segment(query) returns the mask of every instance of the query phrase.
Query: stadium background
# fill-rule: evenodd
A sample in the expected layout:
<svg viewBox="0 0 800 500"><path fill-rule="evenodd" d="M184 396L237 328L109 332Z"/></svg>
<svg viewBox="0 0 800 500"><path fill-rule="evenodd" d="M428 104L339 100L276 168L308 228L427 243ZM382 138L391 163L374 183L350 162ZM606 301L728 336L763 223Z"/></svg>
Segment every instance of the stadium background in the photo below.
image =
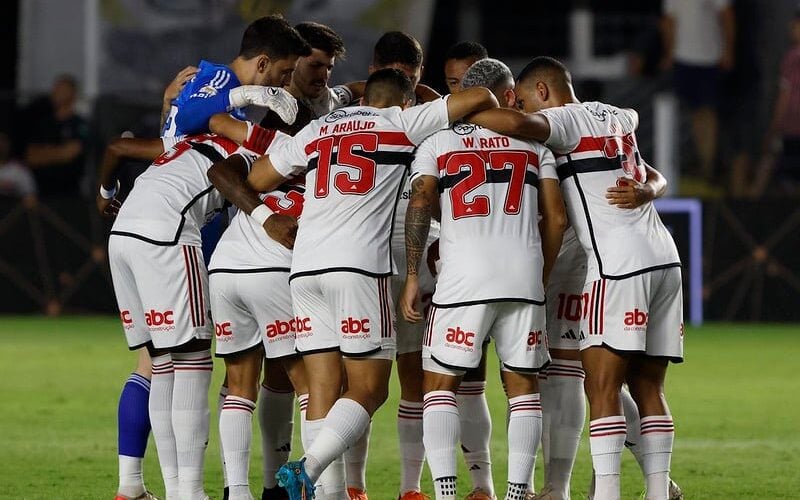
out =
<svg viewBox="0 0 800 500"><path fill-rule="evenodd" d="M416 35L426 49L424 82L444 92L443 61L447 47L462 39L477 40L516 71L533 55L551 55L564 59L575 75L578 96L636 108L643 117L638 135L642 154L671 179L669 198L696 200L698 220L682 210L662 215L677 238L686 265L687 313L697 320L687 334L687 363L672 370L669 387L678 428L674 473L691 498L795 498L800 487L798 380L794 373L800 312L800 190L736 198L728 189L732 158L745 153L753 171L761 167L761 139L768 124L776 91L781 59L788 47L789 25L797 5L791 0L733 0L737 15L736 60L722 108L719 157L711 186L697 186L685 172L690 144L688 117L672 94L671 74L658 71L658 29L662 1L584 1L370 0L15 0L5 2L0 24L0 130L13 138L26 121L25 105L49 89L58 74L75 75L82 89L79 107L91 127L80 195L20 199L0 195L0 399L1 456L0 498L107 498L113 489L115 469L114 411L119 385L134 362L124 348L104 253L108 223L94 212L93 177L105 143L126 129L144 137L156 135L162 89L178 69L201 58L227 63L235 54L243 25L261 15L280 11L292 22L311 19L329 24L345 38L349 56L333 72L332 83L365 78L373 43L384 30L401 29ZM389 498L396 480L392 400L378 415L380 429L373 443L369 483L375 498ZM491 381L496 480L504 475L503 401L495 379ZM590 465L586 448L580 449L573 494L584 492ZM626 457L624 486L630 495L638 493L639 475ZM213 429L207 476L209 485L219 484ZM154 484L159 479L152 451L147 475ZM630 70L634 60L643 63L635 75ZM693 244L700 255L691 259Z"/></svg>

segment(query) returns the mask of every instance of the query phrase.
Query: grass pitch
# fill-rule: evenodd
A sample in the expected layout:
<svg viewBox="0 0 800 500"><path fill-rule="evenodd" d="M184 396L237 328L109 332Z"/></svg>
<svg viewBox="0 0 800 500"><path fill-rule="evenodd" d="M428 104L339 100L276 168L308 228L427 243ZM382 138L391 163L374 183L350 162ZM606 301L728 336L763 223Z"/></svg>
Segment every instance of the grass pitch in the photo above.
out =
<svg viewBox="0 0 800 500"><path fill-rule="evenodd" d="M128 352L116 317L80 317L55 319L3 317L0 321L0 490L1 499L112 499L117 482L116 439L116 405L122 383L135 365L135 355ZM686 332L687 363L670 367L667 394L676 421L676 442L671 476L683 487L687 499L787 499L800 497L800 379L797 375L800 329L797 325L712 325ZM397 498L399 468L395 420L398 391L394 378L391 398L374 419L368 471L368 492L373 500ZM495 424L492 443L495 482L500 496L504 490L506 464L505 445L505 403L493 361L487 394ZM209 448L206 455L206 491L214 498L221 498L221 479L216 418L212 418ZM584 499L592 468L585 431L571 485L573 499ZM643 488L641 473L628 452L623 457L622 498L637 498ZM144 465L148 487L158 494L164 494L152 438ZM256 424L250 480L254 493L260 494L260 443ZM216 362L211 395L213 416L223 365ZM459 492L468 492L468 474L461 468ZM433 493L427 469L422 482L427 493ZM537 486L541 485L541 471L537 469Z"/></svg>

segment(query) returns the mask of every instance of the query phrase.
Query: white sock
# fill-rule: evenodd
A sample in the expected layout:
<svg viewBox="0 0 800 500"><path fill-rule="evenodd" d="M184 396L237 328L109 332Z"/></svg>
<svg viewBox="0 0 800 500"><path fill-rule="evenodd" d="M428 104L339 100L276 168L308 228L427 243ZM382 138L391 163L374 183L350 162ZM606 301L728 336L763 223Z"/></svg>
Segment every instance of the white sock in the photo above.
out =
<svg viewBox="0 0 800 500"><path fill-rule="evenodd" d="M220 387L218 398L217 412L218 424L221 422L221 415L225 400L225 399L228 394L228 388L224 385ZM222 468L223 484L224 488L228 488L228 482L225 461L224 451L221 436L220 438L219 449L220 455L220 459L222 464ZM219 424L218 427L219 430Z"/></svg>
<svg viewBox="0 0 800 500"><path fill-rule="evenodd" d="M263 477L265 488L271 488L277 485L275 474L280 467L288 460L291 450L294 410L294 392L279 392L262 385L259 391L259 398L257 415L261 431L263 458Z"/></svg>
<svg viewBox="0 0 800 500"><path fill-rule="evenodd" d="M336 500L346 494L344 459L340 456L335 459L328 467L324 469L315 482L317 490L315 496L321 500ZM305 425L307 431L300 437L304 442L304 450L310 449L311 445L317 437L324 426L325 419L307 421ZM306 465L309 465L308 459Z"/></svg>
<svg viewBox="0 0 800 500"><path fill-rule="evenodd" d="M421 487L420 481L425 458L425 449L423 443L423 403L401 400L399 404L397 425L401 463L401 475L400 490L401 494L411 491L420 491Z"/></svg>
<svg viewBox="0 0 800 500"><path fill-rule="evenodd" d="M626 422L626 427L627 431L625 445L628 450L633 454L642 472L645 477L643 458L639 444L641 436L640 431L641 423L638 408L629 391L624 386L620 393L620 398Z"/></svg>
<svg viewBox="0 0 800 500"><path fill-rule="evenodd" d="M594 498L598 500L620 500L620 480L621 458L626 432L624 416L619 415L595 419L590 422L590 445L593 465L595 473L595 493Z"/></svg>
<svg viewBox="0 0 800 500"><path fill-rule="evenodd" d="M491 465L490 448L492 425L487 401L485 395L486 381L474 381L472 382L462 382L456 393L461 425L461 443L466 464L471 476L473 487L482 488L490 494L494 494Z"/></svg>
<svg viewBox="0 0 800 500"><path fill-rule="evenodd" d="M508 491L516 491L515 485L526 485L526 489L534 469L537 449L542 432L542 408L539 394L528 394L511 398L508 404L509 412L508 435ZM510 500L507 492L506 499Z"/></svg>
<svg viewBox="0 0 800 500"><path fill-rule="evenodd" d="M348 447L354 444L368 428L370 421L370 416L366 409L357 402L346 398L339 398L326 415L323 426L306 453L306 472L312 480L318 478L323 469L336 458L342 455Z"/></svg>
<svg viewBox="0 0 800 500"><path fill-rule="evenodd" d="M639 444L643 458L643 469L646 479L648 500L666 500L669 495L669 476L671 457L674 439L674 425L671 415L661 415L657 416L641 417L641 440Z"/></svg>
<svg viewBox="0 0 800 500"><path fill-rule="evenodd" d="M359 439L344 452L344 459L346 470L346 483L348 488L354 488L362 491L366 491L366 470L369 446L369 440L372 427L371 420L365 431Z"/></svg>
<svg viewBox="0 0 800 500"><path fill-rule="evenodd" d="M118 493L131 497L136 497L141 495L146 491L143 479L142 468L143 457L134 457L123 455L118 455L119 479Z"/></svg>
<svg viewBox="0 0 800 500"><path fill-rule="evenodd" d="M172 359L169 354L152 357L152 370L151 387L149 399L149 412L153 437L155 442L166 493L167 500L177 500L179 496L178 464L175 438L172 422L172 407L174 387L174 371Z"/></svg>
<svg viewBox="0 0 800 500"><path fill-rule="evenodd" d="M586 410L583 387L585 375L580 361L556 359L548 368L548 376L547 389L550 393L548 401L550 407L543 410L551 415L548 484L560 498L570 498L570 481L580 439L585 422Z"/></svg>
<svg viewBox="0 0 800 500"><path fill-rule="evenodd" d="M172 420L177 451L181 500L202 500L206 497L203 486L203 475L204 455L208 440L210 413L208 397L213 364L209 350L190 353L172 353L175 372L175 379L173 395Z"/></svg>
<svg viewBox="0 0 800 500"><path fill-rule="evenodd" d="M248 498L250 494L248 472L249 474L250 451L252 436L252 416L256 403L245 398L229 395L225 400L219 423L220 440L225 451L224 461L227 472L229 492L231 500L239 498Z"/></svg>
<svg viewBox="0 0 800 500"><path fill-rule="evenodd" d="M307 423L306 416L309 395L307 393L297 395L297 401L299 409L300 421L300 429L301 443L303 446L303 451L307 450L307 445L305 436L306 432L306 427Z"/></svg>
<svg viewBox="0 0 800 500"><path fill-rule="evenodd" d="M550 423L552 416L551 408L553 407L549 400L550 396L550 392L548 382L548 376L547 367L538 373L537 379L540 392L540 398L542 406L542 432L541 443L543 459L544 476L544 484L549 486L550 462ZM535 474L532 474L529 485L531 490L535 491L534 482L534 478ZM506 423L508 425L508 417Z"/></svg>
<svg viewBox="0 0 800 500"><path fill-rule="evenodd" d="M461 425L459 417L460 410L457 404L455 394L449 391L432 391L424 394L423 421L423 439L427 461L434 480L437 500L456 498L455 479L457 475L456 452L461 432Z"/></svg>

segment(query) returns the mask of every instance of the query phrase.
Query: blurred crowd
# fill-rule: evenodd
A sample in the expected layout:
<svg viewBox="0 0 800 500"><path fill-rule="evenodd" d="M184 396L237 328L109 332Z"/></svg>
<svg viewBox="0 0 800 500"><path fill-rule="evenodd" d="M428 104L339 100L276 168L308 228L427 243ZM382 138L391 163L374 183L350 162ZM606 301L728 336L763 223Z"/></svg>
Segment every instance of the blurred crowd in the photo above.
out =
<svg viewBox="0 0 800 500"><path fill-rule="evenodd" d="M755 40L757 25L754 21L763 7L753 0L663 0L660 22L638 34L630 52L628 67L633 74L665 81L680 103L679 160L680 184L674 194L704 197L761 198L800 196L800 9L789 21L788 38L778 73L762 78L759 58L763 57ZM99 155L105 145L91 143L89 132L90 121L75 110L81 90L74 76L64 75L54 81L50 93L35 99L15 113L14 126L0 131L0 194L34 200L38 197L73 196L94 191L88 188L95 176L93 156Z"/></svg>

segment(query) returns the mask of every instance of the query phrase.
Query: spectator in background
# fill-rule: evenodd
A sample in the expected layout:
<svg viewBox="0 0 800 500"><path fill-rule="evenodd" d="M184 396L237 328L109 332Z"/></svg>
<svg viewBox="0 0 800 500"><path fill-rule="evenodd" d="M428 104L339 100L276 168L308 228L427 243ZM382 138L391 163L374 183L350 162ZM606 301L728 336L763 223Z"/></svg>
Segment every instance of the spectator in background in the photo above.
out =
<svg viewBox="0 0 800 500"><path fill-rule="evenodd" d="M80 182L84 175L84 170L87 146L88 128L86 120L77 114L76 105L78 89L76 80L72 76L62 75L56 79L49 96L35 101L24 111L25 137L24 159L27 166L31 169L41 196L75 195L79 193Z"/></svg>
<svg viewBox="0 0 800 500"><path fill-rule="evenodd" d="M446 54L444 71L448 90L451 93L461 90L461 80L468 69L475 61L489 57L485 47L478 43L469 41L464 41L456 44L451 47Z"/></svg>
<svg viewBox="0 0 800 500"><path fill-rule="evenodd" d="M4 133L0 132L0 195L2 195L21 198L28 203L34 203L36 198L36 184L34 179L29 170L23 166L20 162L11 157L11 142L8 136Z"/></svg>
<svg viewBox="0 0 800 500"><path fill-rule="evenodd" d="M784 194L797 193L800 183L800 7L792 18L790 30L791 45L784 57L781 66L778 92L770 124L765 135L763 149L764 155L757 169L750 194L754 197L761 197L767 189L772 184L777 192Z"/></svg>
<svg viewBox="0 0 800 500"><path fill-rule="evenodd" d="M716 158L718 135L717 103L721 73L730 71L734 64L735 19L729 0L664 0L662 27L663 44L665 52L661 65L664 70L673 69L675 90L682 102L691 110L692 134L697 157L699 172L706 181L711 179Z"/></svg>

